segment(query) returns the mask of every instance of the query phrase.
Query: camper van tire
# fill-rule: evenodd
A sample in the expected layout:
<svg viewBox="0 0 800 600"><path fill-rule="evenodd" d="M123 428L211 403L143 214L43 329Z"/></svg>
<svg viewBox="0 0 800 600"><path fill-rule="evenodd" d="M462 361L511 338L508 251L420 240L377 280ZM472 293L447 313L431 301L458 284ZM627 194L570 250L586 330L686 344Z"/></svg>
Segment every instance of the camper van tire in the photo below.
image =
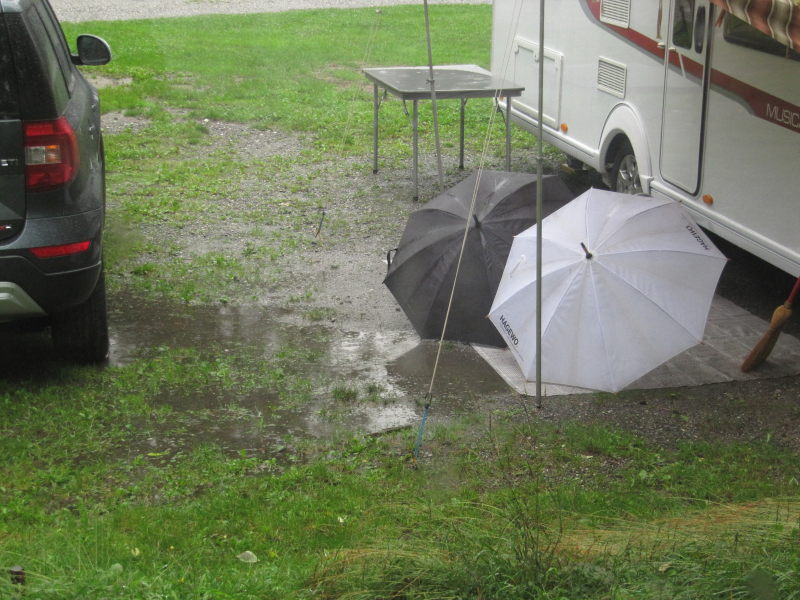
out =
<svg viewBox="0 0 800 600"><path fill-rule="evenodd" d="M634 151L630 142L626 139L620 146L615 155L609 175L610 187L615 191L634 195L643 193L643 191L638 169L638 163Z"/></svg>

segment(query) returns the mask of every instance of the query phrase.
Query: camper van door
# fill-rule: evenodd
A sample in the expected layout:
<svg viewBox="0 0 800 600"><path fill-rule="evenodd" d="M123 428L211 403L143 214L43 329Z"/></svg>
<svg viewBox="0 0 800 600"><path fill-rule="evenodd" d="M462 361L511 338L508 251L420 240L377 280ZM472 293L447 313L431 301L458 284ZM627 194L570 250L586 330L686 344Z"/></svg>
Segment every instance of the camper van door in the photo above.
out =
<svg viewBox="0 0 800 600"><path fill-rule="evenodd" d="M660 170L664 179L693 195L697 192L701 169L704 115L707 89L707 65L710 18L710 11L707 0L672 0L671 4L668 35L666 39L665 58L664 99L662 122L662 142L660 156Z"/></svg>

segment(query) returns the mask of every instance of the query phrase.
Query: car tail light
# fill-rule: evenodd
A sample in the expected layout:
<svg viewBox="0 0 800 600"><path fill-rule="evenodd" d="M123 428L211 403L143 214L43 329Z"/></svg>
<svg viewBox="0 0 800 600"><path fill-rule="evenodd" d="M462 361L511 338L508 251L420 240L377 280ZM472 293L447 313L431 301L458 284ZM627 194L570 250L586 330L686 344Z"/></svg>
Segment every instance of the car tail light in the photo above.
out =
<svg viewBox="0 0 800 600"><path fill-rule="evenodd" d="M79 157L76 136L71 124L62 117L54 120L25 122L24 130L26 188L30 191L43 191L55 189L72 181L78 171Z"/></svg>
<svg viewBox="0 0 800 600"><path fill-rule="evenodd" d="M30 251L36 258L42 259L60 257L79 253L87 251L91 245L91 241L88 240L80 242L60 245L40 247L31 248Z"/></svg>

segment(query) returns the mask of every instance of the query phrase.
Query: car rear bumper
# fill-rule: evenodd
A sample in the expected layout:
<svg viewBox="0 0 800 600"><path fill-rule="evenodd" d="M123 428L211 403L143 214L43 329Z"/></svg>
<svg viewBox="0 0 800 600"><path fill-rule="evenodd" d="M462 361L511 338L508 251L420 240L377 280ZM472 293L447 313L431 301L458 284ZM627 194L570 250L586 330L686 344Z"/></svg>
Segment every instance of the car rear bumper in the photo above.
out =
<svg viewBox="0 0 800 600"><path fill-rule="evenodd" d="M6 290L10 290L9 304L0 301L0 320L11 320L25 316L32 316L43 313L50 314L68 309L81 303L87 299L95 287L103 265L99 263L77 270L45 274L34 267L29 260L19 257L1 257L0 264L0 294ZM38 306L41 312L35 311L31 314L22 314L16 317L15 307L31 307Z"/></svg>
<svg viewBox="0 0 800 600"><path fill-rule="evenodd" d="M19 319L32 317L45 316L46 312L21 288L16 284L8 282L0 282L0 321L10 321Z"/></svg>
<svg viewBox="0 0 800 600"><path fill-rule="evenodd" d="M28 219L22 233L11 242L0 246L0 321L63 311L84 302L94 289L102 269L101 246L102 211L98 210L71 216L43 219ZM69 244L87 240L92 241L89 249L83 252L52 258L38 259L30 252L30 248ZM3 300L2 293L8 294L7 301Z"/></svg>

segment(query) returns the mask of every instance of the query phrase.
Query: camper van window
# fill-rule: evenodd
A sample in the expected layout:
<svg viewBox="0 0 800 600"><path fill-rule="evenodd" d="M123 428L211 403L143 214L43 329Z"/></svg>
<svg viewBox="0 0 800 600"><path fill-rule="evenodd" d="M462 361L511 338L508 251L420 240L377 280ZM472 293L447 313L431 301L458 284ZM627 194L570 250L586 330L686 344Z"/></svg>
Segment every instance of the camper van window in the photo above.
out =
<svg viewBox="0 0 800 600"><path fill-rule="evenodd" d="M705 7L699 7L695 21L694 34L694 51L702 54L704 46L704 39L706 24L706 11Z"/></svg>
<svg viewBox="0 0 800 600"><path fill-rule="evenodd" d="M689 49L692 47L694 14L694 8L695 4L694 0L677 0L674 8L673 31L672 40L674 46Z"/></svg>
<svg viewBox="0 0 800 600"><path fill-rule="evenodd" d="M800 60L800 53L791 49L753 27L744 21L728 13L725 18L723 32L724 39L728 42L757 50L774 55L788 58L794 60Z"/></svg>

